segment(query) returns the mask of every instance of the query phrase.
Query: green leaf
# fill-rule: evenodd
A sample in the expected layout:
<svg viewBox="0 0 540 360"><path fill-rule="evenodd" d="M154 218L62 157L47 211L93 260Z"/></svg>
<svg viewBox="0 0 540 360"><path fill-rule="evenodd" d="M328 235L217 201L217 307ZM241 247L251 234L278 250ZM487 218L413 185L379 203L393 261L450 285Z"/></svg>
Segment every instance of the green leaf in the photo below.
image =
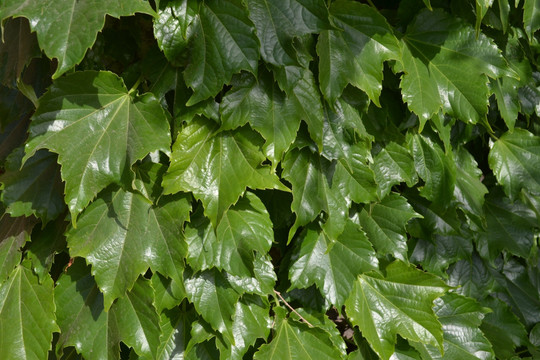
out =
<svg viewBox="0 0 540 360"><path fill-rule="evenodd" d="M168 199L155 208L141 195L120 190L106 192L93 202L81 216L78 227L70 229L66 235L71 257L82 256L92 265L92 272L105 298L105 307L108 311L114 299L121 297L132 287L139 274L143 274L149 267L171 277L181 284L182 280L183 259L186 249L181 231L181 227L191 208L185 198Z"/></svg>
<svg viewBox="0 0 540 360"><path fill-rule="evenodd" d="M233 321L232 319L236 310L236 305L241 295L233 289L224 275L216 269L212 269L198 273L186 272L184 282L189 301L193 303L197 311L214 329L222 334L232 343L234 343Z"/></svg>
<svg viewBox="0 0 540 360"><path fill-rule="evenodd" d="M232 330L235 342L227 348L218 343L217 345L220 352L220 358L242 360L244 355L248 350L250 346L254 344L257 339L262 338L267 338L270 332L272 321L269 315L270 307L266 299L256 296L244 295L240 301L236 303L236 308L234 317Z"/></svg>
<svg viewBox="0 0 540 360"><path fill-rule="evenodd" d="M180 304L182 300L186 297L186 295L183 283L179 284L175 281L160 274L158 273L152 275L151 282L152 287L154 290L154 304L159 314L164 310L172 309Z"/></svg>
<svg viewBox="0 0 540 360"><path fill-rule="evenodd" d="M153 301L154 292L150 284L150 281L140 277L135 283L132 289L127 293L125 297L119 299L114 305L114 315L116 319L119 335L123 343L130 347L132 347L141 358L154 359L158 349L159 343L160 331L159 316L154 306Z"/></svg>
<svg viewBox="0 0 540 360"><path fill-rule="evenodd" d="M420 353L423 359L455 359L472 360L483 359L481 360L495 359L491 344L485 337L479 328L485 313L489 312L489 308L484 308L472 299L451 293L435 301L434 311L438 319L442 324L444 341L444 355L441 355L439 349L433 346L425 344L415 343L413 345Z"/></svg>
<svg viewBox="0 0 540 360"><path fill-rule="evenodd" d="M360 223L368 238L375 247L379 254L391 254L396 258L406 261L407 257L407 239L405 227L408 222L412 219L421 217L408 203L406 199L396 194L392 193L379 202L365 207L361 212L359 218Z"/></svg>
<svg viewBox="0 0 540 360"><path fill-rule="evenodd" d="M291 281L291 287L306 288L313 284L317 285L328 302L340 308L348 297L351 291L356 277L365 272L378 268L378 261L372 248L364 233L352 221L348 221L344 231L337 239L333 239L316 225L308 225L298 239L297 245L293 252L289 269L289 277Z"/></svg>
<svg viewBox="0 0 540 360"><path fill-rule="evenodd" d="M501 115L510 131L513 131L520 109L520 103L518 100L518 91L519 81L513 78L505 77L506 78L492 79L490 82L491 88L497 99L497 105Z"/></svg>
<svg viewBox="0 0 540 360"><path fill-rule="evenodd" d="M405 182L411 188L418 180L415 169L413 159L408 149L391 141L375 156L373 165L371 167L374 172L377 185L377 192L379 197L383 198L390 193L392 186Z"/></svg>
<svg viewBox="0 0 540 360"><path fill-rule="evenodd" d="M300 65L296 49L293 44L293 38L306 34L319 32L321 30L330 27L328 16L328 10L323 0L292 0L284 2L279 0L249 0L247 4L249 11L249 16L255 25L257 36L260 41L260 52L262 57L267 63L278 66L291 65Z"/></svg>
<svg viewBox="0 0 540 360"><path fill-rule="evenodd" d="M481 32L480 31L480 27L482 23L482 20L486 14L488 10L492 7L493 3L494 0L476 0L476 23L475 28L477 33Z"/></svg>
<svg viewBox="0 0 540 360"><path fill-rule="evenodd" d="M176 64L180 59L184 51L188 44L189 36L188 30L192 24L198 12L198 4L196 0L170 0L166 1L160 1L157 11L157 15L154 19L154 24L153 28L155 37L159 47L163 52L166 57L171 63Z"/></svg>
<svg viewBox="0 0 540 360"><path fill-rule="evenodd" d="M53 338L53 332L59 331L56 321L53 289L54 285L50 275L40 284L37 277L25 265L19 265L11 274L8 280L0 286L0 329L0 357L7 360L46 359L48 352L51 348L51 342Z"/></svg>
<svg viewBox="0 0 540 360"><path fill-rule="evenodd" d="M233 82L233 87L225 96L220 106L222 123L221 130L233 129L248 123L266 139L263 149L267 157L271 160L275 167L296 137L300 124L301 117L291 99L286 96L273 81L270 75L264 71L260 71L258 80L248 74L238 77L237 81Z"/></svg>
<svg viewBox="0 0 540 360"><path fill-rule="evenodd" d="M540 27L540 1L536 0L525 0L523 4L523 21L525 29L530 42L532 42L534 34Z"/></svg>
<svg viewBox="0 0 540 360"><path fill-rule="evenodd" d="M34 57L40 57L40 52L35 35L31 33L28 21L23 18L17 18L8 20L3 22L2 35L3 40L0 44L0 83L11 88L15 88L20 77L24 69Z"/></svg>
<svg viewBox="0 0 540 360"><path fill-rule="evenodd" d="M198 118L186 126L178 136L173 148L170 166L163 180L164 193L168 194L180 191L191 191L197 199L201 200L205 208L205 213L216 227L224 213L244 192L247 187L254 189L264 189L273 188L285 190L285 188L271 171L270 167L260 165L265 159L258 148L261 144L261 139L252 131L248 128L244 127L233 132L222 132L215 134L216 124L202 118Z"/></svg>
<svg viewBox="0 0 540 360"><path fill-rule="evenodd" d="M464 147L461 147L454 153L456 165L456 184L454 190L454 196L460 207L478 218L482 218L484 214L482 209L484 202L484 196L488 193L488 189L486 187L481 181L483 175L481 170L478 167L477 163L473 157Z"/></svg>
<svg viewBox="0 0 540 360"><path fill-rule="evenodd" d="M524 326L512 312L510 308L501 300L489 297L483 301L484 305L488 306L493 312L486 315L480 327L482 331L489 340L493 346L493 350L498 358L503 359L511 358L514 354L514 349L527 343L527 332Z"/></svg>
<svg viewBox="0 0 540 360"><path fill-rule="evenodd" d="M524 129L515 129L512 133L508 132L504 134L497 140L490 144L491 149L488 156L489 165L493 171L498 181L503 187L506 193L511 199L515 199L522 188L534 193L540 193L540 137L536 136Z"/></svg>
<svg viewBox="0 0 540 360"><path fill-rule="evenodd" d="M398 59L400 53L399 44L385 18L375 9L367 5L351 1L342 0L332 3L330 10L333 22L339 29L324 31L320 34L317 46L317 52L320 58L319 65L319 79L322 92L327 100L332 103L339 97L347 84L351 84L366 92L371 100L380 107L379 96L382 90L383 68L383 62L392 59Z"/></svg>
<svg viewBox="0 0 540 360"><path fill-rule="evenodd" d="M73 0L58 1L54 0L46 0L38 2L21 2L17 0L6 0L0 10L0 21L10 17L25 17L29 20L31 29L36 32L39 44L49 58L57 58L58 66L52 78L57 78L80 62L89 48L94 44L98 32L102 30L105 23L105 15L118 18L135 14L136 12L150 14L154 13L149 4L141 0L126 2L118 1L97 0L90 3Z"/></svg>
<svg viewBox="0 0 540 360"><path fill-rule="evenodd" d="M371 346L380 357L386 360L393 354L397 334L409 340L432 345L442 351L443 343L443 336L442 327L432 309L433 301L449 288L443 282L434 276L423 272L396 260L386 268L386 276L382 276L376 272L360 275L355 283L352 294L345 303L349 320L362 331L362 335L368 340Z"/></svg>
<svg viewBox="0 0 540 360"><path fill-rule="evenodd" d="M20 250L27 241L30 240L30 234L36 223L36 219L33 217L25 218L27 217L11 217L7 214L2 214L0 220L0 284L4 282L16 266L20 263L22 255Z"/></svg>
<svg viewBox="0 0 540 360"><path fill-rule="evenodd" d="M23 163L42 147L58 154L58 161L61 165L62 178L65 182L65 200L71 212L74 224L78 214L85 208L98 192L110 184L120 182L124 173L134 163L153 151L159 150L169 154L170 137L168 121L158 101L150 94L135 98L127 90L122 80L112 73L104 72L85 71L77 72L57 80L44 96L40 100L40 104L33 117L30 129L30 138L26 146L26 152Z"/></svg>
<svg viewBox="0 0 540 360"><path fill-rule="evenodd" d="M491 260L500 254L501 250L507 250L511 253L524 258L527 258L535 242L534 238L538 225L538 221L534 212L523 204L518 199L514 202L503 196L500 191L493 191L486 199L484 210L487 224L485 232L481 232L478 241L478 251L484 257Z"/></svg>
<svg viewBox="0 0 540 360"><path fill-rule="evenodd" d="M438 144L434 143L428 138L417 134L412 137L410 143L410 147L414 160L415 167L418 174L425 184L420 190L420 194L427 199L432 201L442 207L449 207L454 192L456 180L456 165L451 154L445 154Z"/></svg>
<svg viewBox="0 0 540 360"><path fill-rule="evenodd" d="M57 156L45 150L40 150L26 162L24 166L21 166L21 161L24 155L24 150L21 146L13 152L8 158L6 164L5 173L0 176L0 181L3 185L3 190L0 196L1 201L7 206L6 211L13 216L28 216L35 215L43 220L44 224L56 218L64 211L65 207L63 199L63 186L60 176L60 168L57 163Z"/></svg>
<svg viewBox="0 0 540 360"><path fill-rule="evenodd" d="M492 274L482 259L475 253L469 260L461 260L451 266L448 270L449 279L447 283L451 286L456 287L456 292L462 295L480 299L484 298L494 290L495 286L495 280L492 275Z"/></svg>
<svg viewBox="0 0 540 360"><path fill-rule="evenodd" d="M231 275L244 276L251 276L253 273L253 262L255 259L255 253L261 254L266 254L272 245L273 236L272 223L264 206L257 196L250 192L246 192L245 196L238 200L236 204L226 211L216 230L216 237L217 243L214 250L217 258L215 262L219 268L225 270Z"/></svg>
<svg viewBox="0 0 540 360"><path fill-rule="evenodd" d="M212 0L199 4L199 17L194 20L193 29L193 37L198 38L193 43L191 51L191 61L185 71L185 83L193 89L194 93L186 105L191 105L207 98L215 96L221 89L223 85L229 83L233 74L245 69L256 75L259 56L258 50L259 46L252 24L247 15L245 8L239 0Z"/></svg>
<svg viewBox="0 0 540 360"><path fill-rule="evenodd" d="M275 325L276 330L271 342L260 347L258 351L254 354L254 359L278 359L282 360L303 359L341 359L342 357L339 351L333 344L329 338L329 334L319 328L310 328L305 324L286 318L280 314L279 318ZM282 313L283 309L279 309L279 313Z"/></svg>
<svg viewBox="0 0 540 360"><path fill-rule="evenodd" d="M195 320L194 311L181 311L179 307L173 309L164 311L160 317L160 325L161 331L160 340L160 344L156 358L158 360L166 360L175 359L185 354L185 350L190 338L190 329Z"/></svg>
<svg viewBox="0 0 540 360"><path fill-rule="evenodd" d="M400 86L402 90L403 99L408 105L410 110L419 116L422 128L425 122L441 109L446 113L465 122L476 123L486 117L489 91L487 84L487 76L495 78L512 73L494 43L482 33L478 34L469 26L439 9L431 11L423 10L408 27L403 42L400 70L404 72Z"/></svg>
<svg viewBox="0 0 540 360"><path fill-rule="evenodd" d="M41 282L49 273L55 260L55 256L66 249L66 240L64 234L68 223L61 218L48 224L44 227L34 229L32 232L32 238L31 242L26 248L26 255L31 261L32 265L32 269L39 278Z"/></svg>

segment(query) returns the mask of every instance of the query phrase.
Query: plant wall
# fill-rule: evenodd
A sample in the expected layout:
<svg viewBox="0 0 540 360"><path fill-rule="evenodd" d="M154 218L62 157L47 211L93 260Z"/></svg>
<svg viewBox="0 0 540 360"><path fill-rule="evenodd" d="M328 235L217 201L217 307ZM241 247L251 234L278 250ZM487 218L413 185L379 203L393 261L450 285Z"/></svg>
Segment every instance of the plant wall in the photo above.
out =
<svg viewBox="0 0 540 360"><path fill-rule="evenodd" d="M44 0L36 1L2 0L0 62L0 359L6 359L430 359L511 359L540 357L540 276L538 251L540 207L540 87L539 56L540 2L536 0L407 0L399 1L307 0Z"/></svg>

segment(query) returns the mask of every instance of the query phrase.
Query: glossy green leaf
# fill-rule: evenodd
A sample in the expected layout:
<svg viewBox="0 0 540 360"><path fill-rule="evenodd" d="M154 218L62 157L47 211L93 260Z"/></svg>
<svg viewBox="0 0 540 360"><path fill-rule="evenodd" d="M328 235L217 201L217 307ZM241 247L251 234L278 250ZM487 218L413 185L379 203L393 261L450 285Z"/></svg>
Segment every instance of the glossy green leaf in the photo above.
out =
<svg viewBox="0 0 540 360"><path fill-rule="evenodd" d="M47 277L52 268L53 264L55 260L55 256L65 250L66 246L66 242L64 234L68 223L62 219L58 219L55 221L47 224L47 226L39 228L35 228L32 232L32 237L31 242L26 248L26 255L31 261L32 265L32 269L36 275L38 275L40 282Z"/></svg>
<svg viewBox="0 0 540 360"><path fill-rule="evenodd" d="M266 62L276 66L291 65L298 65L299 61L296 50L293 44L293 38L306 34L317 32L330 26L328 15L328 10L323 0L290 0L286 1L274 0L248 0L247 4L249 11L249 16L255 25L257 36L260 42L260 50L261 56Z"/></svg>
<svg viewBox="0 0 540 360"><path fill-rule="evenodd" d="M29 239L30 241L30 235L36 223L36 219L33 217L17 217L15 218L11 217L7 214L2 214L0 220L0 284L5 281L16 266L21 262L22 254L20 250Z"/></svg>
<svg viewBox="0 0 540 360"><path fill-rule="evenodd" d="M114 299L121 297L132 287L139 274L143 274L149 267L175 279L178 283L182 284L183 257L187 249L180 229L188 214L190 207L185 198L167 199L155 208L141 195L121 190L105 192L89 206L87 210L82 214L77 228L71 228L66 234L71 256L83 256L92 266L92 272L100 289L104 293L106 310L110 307Z"/></svg>
<svg viewBox="0 0 540 360"><path fill-rule="evenodd" d="M56 321L53 288L53 281L49 275L40 285L37 277L25 265L19 265L10 275L7 281L0 285L0 330L0 357L7 360L46 359L48 352L51 348L53 333L59 331Z"/></svg>
<svg viewBox="0 0 540 360"><path fill-rule="evenodd" d="M180 358L185 354L185 350L190 338L190 329L195 317L193 311L183 311L179 308L176 308L164 311L160 317L160 326L161 330L160 343L156 359L161 360L168 360Z"/></svg>
<svg viewBox="0 0 540 360"><path fill-rule="evenodd" d="M478 167L477 163L470 153L464 148L459 148L454 154L456 161L456 184L454 190L454 196L460 207L479 218L483 217L483 211L482 207L484 203L484 197L488 192L488 190L481 180L483 176L482 172Z"/></svg>
<svg viewBox="0 0 540 360"><path fill-rule="evenodd" d="M6 211L13 216L28 216L35 215L43 220L43 224L54 219L64 211L65 207L63 199L63 186L60 176L60 168L57 163L57 156L45 150L40 150L33 156L21 168L21 161L24 155L24 148L18 148L8 157L6 165L6 172L0 176L0 181L3 185L3 190L0 197L1 200L7 207Z"/></svg>
<svg viewBox="0 0 540 360"><path fill-rule="evenodd" d="M166 1L160 1L157 11L157 15L154 19L154 35L161 50L170 62L175 63L179 61L182 54L188 43L188 31L198 13L198 5L196 0L170 0Z"/></svg>
<svg viewBox="0 0 540 360"><path fill-rule="evenodd" d="M393 142L391 142L375 156L373 165L371 167L374 172L376 181L378 186L377 191L380 198L383 198L390 193L392 186L405 182L411 188L418 180L415 169L413 159L408 149Z"/></svg>
<svg viewBox="0 0 540 360"><path fill-rule="evenodd" d="M489 164L495 175L498 181L503 187L507 195L512 199L516 198L521 189L523 188L534 193L540 193L540 137L534 135L526 130L520 129L515 129L513 133L507 132L496 141L492 143L488 158Z"/></svg>
<svg viewBox="0 0 540 360"><path fill-rule="evenodd" d="M284 153L295 139L300 125L301 116L296 110L295 104L280 90L268 73L261 71L257 80L250 75L246 74L238 78L224 98L220 106L222 125L221 129L226 130L242 126L248 123L266 139L263 149L267 157L271 160L273 164L277 164L282 158Z"/></svg>
<svg viewBox="0 0 540 360"><path fill-rule="evenodd" d="M245 127L233 132L222 132L214 135L215 124L202 118L198 118L184 128L178 136L173 148L171 164L163 180L164 192L168 194L180 191L191 191L197 199L201 200L205 208L205 213L210 219L215 227L220 220L224 213L244 192L247 187L254 189L266 189L271 188L286 189L271 171L270 167L261 165L265 158L258 149L262 142L256 133Z"/></svg>
<svg viewBox="0 0 540 360"><path fill-rule="evenodd" d="M443 356L438 348L430 345L417 343L414 345L420 353L423 359L468 359L472 360L483 359L481 360L495 359L491 344L485 337L479 328L485 313L490 310L481 306L472 299L451 293L435 301L434 311L438 319L442 324L444 343L443 341L444 351Z"/></svg>
<svg viewBox="0 0 540 360"><path fill-rule="evenodd" d="M267 301L257 296L244 295L240 301L236 303L236 308L234 317L232 330L235 342L229 348L218 345L221 358L241 360L251 345L253 345L258 338L267 338L272 324L272 320L269 316L270 307Z"/></svg>
<svg viewBox="0 0 540 360"><path fill-rule="evenodd" d="M495 289L495 281L490 270L482 259L477 254L473 254L470 260L461 260L451 266L448 270L449 277L448 281L448 285L456 287L456 292L465 296L479 298L484 298Z"/></svg>
<svg viewBox="0 0 540 360"><path fill-rule="evenodd" d="M245 69L257 75L257 65L259 57L258 49L259 45L255 35L253 26L242 3L237 0L212 0L199 4L199 15L193 25L193 35L198 40L193 43L191 50L191 60L185 71L185 83L195 91L187 104L194 104L209 97L214 96L220 91L223 85L229 83L233 74Z"/></svg>
<svg viewBox="0 0 540 360"><path fill-rule="evenodd" d="M197 311L214 329L222 334L232 343L234 343L233 323L233 319L236 309L236 305L241 295L233 289L223 273L218 270L214 269L205 271L198 273L186 272L184 282L189 301L193 303Z"/></svg>
<svg viewBox="0 0 540 360"><path fill-rule="evenodd" d="M341 355L338 349L333 345L326 332L317 328L310 328L305 324L286 318L281 314L283 310L279 308L279 317L275 325L276 330L272 339L268 344L261 346L259 351L255 353L254 359L280 359L284 360L301 359L342 359Z"/></svg>
<svg viewBox="0 0 540 360"><path fill-rule="evenodd" d="M476 23L475 28L478 33L480 31L480 27L482 23L482 20L486 14L493 4L494 0L476 0Z"/></svg>
<svg viewBox="0 0 540 360"><path fill-rule="evenodd" d="M385 277L376 272L360 275L355 283L352 293L345 303L349 320L362 331L362 335L368 340L371 346L382 359L389 359L393 353L397 334L409 340L432 345L436 347L441 351L443 346L443 333L441 324L437 319L432 309L433 301L444 293L448 288L443 282L434 276L423 272L398 261L387 266Z"/></svg>
<svg viewBox="0 0 540 360"><path fill-rule="evenodd" d="M413 156L416 171L421 179L426 183L420 190L420 194L424 197L443 207L447 207L452 199L455 187L456 179L456 165L451 155L444 153L440 146L432 141L428 138L421 135L415 135L411 140L410 148Z"/></svg>
<svg viewBox="0 0 540 360"><path fill-rule="evenodd" d="M520 103L518 100L518 91L519 81L513 78L506 77L490 81L491 88L495 95L497 100L497 105L502 117L510 131L513 131L518 115L520 108Z"/></svg>
<svg viewBox="0 0 540 360"><path fill-rule="evenodd" d="M61 1L51 0L36 2L21 2L17 0L6 0L0 10L0 21L10 17L25 17L29 20L32 31L36 31L39 44L49 58L57 58L58 66L52 78L57 78L80 62L89 48L94 44L98 32L103 28L106 15L118 18L122 16L127 16L139 13L153 14L153 10L147 2L140 0L125 2L117 0L116 1L98 0L91 2L82 2L75 0L65 0Z"/></svg>
<svg viewBox="0 0 540 360"><path fill-rule="evenodd" d="M353 284L357 276L378 267L378 261L369 241L359 227L351 221L348 221L344 231L336 240L314 225L309 225L299 237L297 246L293 252L289 269L289 277L291 281L291 287L306 288L313 284L317 286L328 301L337 307L342 306L352 290Z"/></svg>
<svg viewBox="0 0 540 360"><path fill-rule="evenodd" d="M525 0L523 6L523 22L528 36L531 42L534 34L540 27L540 2L537 0Z"/></svg>
<svg viewBox="0 0 540 360"><path fill-rule="evenodd" d="M400 54L399 44L385 18L370 6L356 2L343 0L332 3L330 11L334 23L338 29L321 32L317 46L317 52L319 56L319 79L322 92L327 100L332 103L339 97L347 84L351 84L365 91L375 104L380 105L379 98L382 89L383 69L383 62L392 59L398 59Z"/></svg>
<svg viewBox="0 0 540 360"><path fill-rule="evenodd" d="M482 33L478 34L464 23L440 10L431 11L423 10L409 26L403 39L402 56L400 65L403 73L401 84L403 99L412 111L419 116L422 124L441 109L446 113L463 121L476 123L487 115L487 101L489 93L487 82L487 76L495 78L511 73L505 61L492 41Z"/></svg>
<svg viewBox="0 0 540 360"><path fill-rule="evenodd" d="M40 105L33 117L30 129L30 138L26 146L25 163L38 149L45 148L58 154L58 161L61 165L62 178L65 182L65 200L71 212L74 223L76 217L101 190L110 184L120 182L123 175L133 163L153 151L160 150L165 153L169 154L170 138L168 120L158 101L150 94L135 98L127 90L122 80L112 73L87 71L75 73L57 80L44 96L40 100Z"/></svg>
<svg viewBox="0 0 540 360"><path fill-rule="evenodd" d="M493 259L504 249L509 251L513 254L526 258L529 254L533 246L538 221L534 212L524 205L518 200L514 202L505 197L499 192L493 191L493 195L486 198L484 209L487 224L486 231L481 233L478 242L479 253L486 258Z"/></svg>
<svg viewBox="0 0 540 360"><path fill-rule="evenodd" d="M487 314L481 325L481 330L493 345L493 349L498 358L511 358L514 354L514 349L525 344L526 342L527 331L523 325L504 302L493 298L488 298L482 302L491 309L492 313Z"/></svg>
<svg viewBox="0 0 540 360"><path fill-rule="evenodd" d="M359 218L360 223L368 238L374 246L378 253L383 254L391 254L397 259L407 260L407 240L405 226L411 219L421 217L408 203L406 199L396 194L390 194L379 202L365 207L361 212Z"/></svg>
<svg viewBox="0 0 540 360"><path fill-rule="evenodd" d="M186 297L186 295L183 283L179 284L177 282L158 273L152 274L151 283L152 287L154 290L154 304L158 313L160 313L165 310L172 309L180 304L182 300Z"/></svg>

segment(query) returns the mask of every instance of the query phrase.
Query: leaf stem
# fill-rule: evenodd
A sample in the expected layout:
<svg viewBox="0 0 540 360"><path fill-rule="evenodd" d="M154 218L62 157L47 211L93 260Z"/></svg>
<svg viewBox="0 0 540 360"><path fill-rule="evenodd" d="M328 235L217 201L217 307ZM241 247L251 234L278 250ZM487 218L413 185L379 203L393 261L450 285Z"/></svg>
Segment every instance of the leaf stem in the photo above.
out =
<svg viewBox="0 0 540 360"><path fill-rule="evenodd" d="M273 291L286 306L288 308L294 313L304 322L310 327L313 328L314 326L307 320L298 313L282 296L281 293L275 290Z"/></svg>
<svg viewBox="0 0 540 360"><path fill-rule="evenodd" d="M131 94L136 91L140 84L143 79L143 75L141 74L135 83L131 88L128 93Z"/></svg>

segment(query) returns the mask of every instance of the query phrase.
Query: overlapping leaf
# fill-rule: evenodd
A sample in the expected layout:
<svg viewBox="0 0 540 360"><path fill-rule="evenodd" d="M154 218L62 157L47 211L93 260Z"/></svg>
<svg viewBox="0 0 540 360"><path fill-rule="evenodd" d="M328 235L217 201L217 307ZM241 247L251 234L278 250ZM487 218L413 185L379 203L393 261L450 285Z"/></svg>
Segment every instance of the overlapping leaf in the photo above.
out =
<svg viewBox="0 0 540 360"><path fill-rule="evenodd" d="M14 359L35 360L47 358L47 354L51 347L53 332L59 331L56 321L53 289L54 283L49 275L41 284L38 279L26 265L19 265L11 274L8 280L0 286L0 336L0 357L4 359Z"/></svg>
<svg viewBox="0 0 540 360"><path fill-rule="evenodd" d="M336 240L332 238L322 230L314 225L306 227L292 256L292 263L289 269L289 276L292 287L307 288L314 283L328 301L338 307L342 306L352 290L353 284L357 276L378 267L378 261L369 241L359 227L351 221L348 221L344 231Z"/></svg>
<svg viewBox="0 0 540 360"><path fill-rule="evenodd" d="M0 220L0 283L4 282L4 281L18 264L21 260L22 255L20 250L23 246L30 238L30 234L36 223L36 219L33 217L28 218L24 217L19 217L13 218L6 214L2 214Z"/></svg>
<svg viewBox="0 0 540 360"><path fill-rule="evenodd" d="M201 200L205 208L205 213L210 219L215 227L220 220L224 213L244 192L247 187L254 189L266 189L271 188L286 189L271 171L270 167L261 165L265 158L259 150L262 141L259 136L248 128L244 127L234 132L222 132L215 135L216 125L208 120L198 118L185 127L178 136L173 148L171 164L163 180L164 192L169 194L181 191L191 191L197 199Z"/></svg>
<svg viewBox="0 0 540 360"><path fill-rule="evenodd" d="M182 283L183 258L186 251L186 246L180 229L189 214L190 206L185 198L168 199L158 206L154 207L141 195L121 190L106 191L88 207L81 217L78 227L70 229L66 235L71 256L84 256L92 266L92 272L100 289L104 294L105 308L109 309L114 299L120 297L133 286L139 274L143 274L149 267L171 277L180 284Z"/></svg>
<svg viewBox="0 0 540 360"><path fill-rule="evenodd" d="M386 268L386 277L377 272L360 275L356 281L351 295L345 303L347 310L348 317L354 325L358 326L363 335L381 358L389 360L393 353L397 333L409 340L432 345L442 351L443 335L442 326L432 310L433 301L449 288L443 282L434 276L420 271L396 260Z"/></svg>
<svg viewBox="0 0 540 360"><path fill-rule="evenodd" d="M191 51L191 61L185 71L185 83L195 91L187 104L194 104L209 97L214 96L219 92L224 84L229 83L233 74L245 69L256 75L259 56L258 49L259 45L251 22L247 16L246 10L239 0L212 0L199 4L199 17L193 20L193 36L198 39L193 44Z"/></svg>
<svg viewBox="0 0 540 360"><path fill-rule="evenodd" d="M125 87L122 80L113 73L87 71L75 73L57 80L49 90L40 100L40 105L33 117L30 129L30 138L26 146L26 155L23 159L23 163L39 149L45 148L58 154L58 161L61 165L62 178L65 182L65 200L71 212L74 223L76 217L101 190L111 183L119 183L131 164L153 151L159 150L169 154L170 138L168 119L158 101L150 94L135 98Z"/></svg>
<svg viewBox="0 0 540 360"><path fill-rule="evenodd" d="M379 106L379 96L382 89L383 67L383 62L390 59L398 59L400 53L399 44L385 18L374 9L367 5L345 0L341 0L332 3L330 11L334 23L338 29L323 31L320 36L317 46L317 52L319 56L319 79L324 96L332 103L339 97L347 84L351 84L365 91L373 102Z"/></svg>
<svg viewBox="0 0 540 360"><path fill-rule="evenodd" d="M487 101L489 92L487 84L487 76L495 78L510 73L507 64L492 41L483 34L477 34L471 27L440 10L429 11L423 10L409 26L403 39L401 69L404 73L401 83L403 99L412 111L418 115L422 124L441 109L446 113L463 121L475 123L484 118L487 113Z"/></svg>
<svg viewBox="0 0 540 360"><path fill-rule="evenodd" d="M97 34L103 27L105 23L105 16L119 17L132 15L137 12L141 13L152 14L153 10L147 2L140 0L126 2L118 0L113 1L103 0L97 0L90 2L74 0L47 0L36 2L31 1L7 0L0 10L0 21L10 17L25 17L29 20L32 31L36 31L39 44L49 58L57 58L58 66L53 77L57 78L80 62L88 49L92 46L96 39Z"/></svg>

